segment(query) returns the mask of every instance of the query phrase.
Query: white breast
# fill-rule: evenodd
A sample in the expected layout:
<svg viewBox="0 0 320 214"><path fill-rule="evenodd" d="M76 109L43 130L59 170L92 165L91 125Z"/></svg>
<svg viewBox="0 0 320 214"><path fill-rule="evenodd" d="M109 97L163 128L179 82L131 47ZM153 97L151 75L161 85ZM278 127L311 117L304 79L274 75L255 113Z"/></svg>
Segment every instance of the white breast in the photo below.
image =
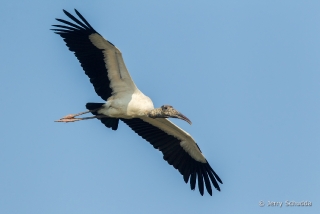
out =
<svg viewBox="0 0 320 214"><path fill-rule="evenodd" d="M142 93L143 92L137 91L137 93L133 93L131 101L128 103L127 114L129 116L134 117L141 116L145 115L146 111L149 111L155 108L154 107L152 100L147 96Z"/></svg>
<svg viewBox="0 0 320 214"><path fill-rule="evenodd" d="M154 109L153 103L150 98L144 95L141 91L137 90L135 92L131 94L127 93L118 93L114 96L110 97L102 109L98 111L99 114L103 114L108 116L111 117L124 118L128 119L138 117L144 116L146 112L151 110Z"/></svg>

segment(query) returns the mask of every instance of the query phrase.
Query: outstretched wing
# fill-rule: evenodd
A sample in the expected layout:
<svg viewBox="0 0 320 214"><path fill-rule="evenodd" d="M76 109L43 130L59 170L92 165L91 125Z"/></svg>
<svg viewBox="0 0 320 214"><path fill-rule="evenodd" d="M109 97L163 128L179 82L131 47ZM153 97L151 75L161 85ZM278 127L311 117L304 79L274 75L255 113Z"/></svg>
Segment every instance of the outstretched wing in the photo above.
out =
<svg viewBox="0 0 320 214"><path fill-rule="evenodd" d="M212 195L211 183L220 192L220 188L218 182L222 184L221 180L211 167L201 152L198 146L190 135L166 119L160 118L153 119L151 118L137 118L133 119L120 119L125 123L134 131L143 138L153 145L154 148L158 149L163 153L163 157L166 161L180 172L183 176L185 182L188 183L190 178L190 185L192 190L194 190L196 185L196 180L197 180L199 191L202 196L204 193L204 183L209 194Z"/></svg>
<svg viewBox="0 0 320 214"><path fill-rule="evenodd" d="M53 25L56 29L52 29L63 38L70 51L74 52L86 74L90 79L90 81L93 85L96 92L102 99L107 100L110 96L119 92L135 92L136 87L126 67L120 51L111 43L103 38L100 34L96 32L81 14L76 9L75 11L80 20L63 9L64 12L74 23L61 19L55 19L58 21L66 25Z"/></svg>

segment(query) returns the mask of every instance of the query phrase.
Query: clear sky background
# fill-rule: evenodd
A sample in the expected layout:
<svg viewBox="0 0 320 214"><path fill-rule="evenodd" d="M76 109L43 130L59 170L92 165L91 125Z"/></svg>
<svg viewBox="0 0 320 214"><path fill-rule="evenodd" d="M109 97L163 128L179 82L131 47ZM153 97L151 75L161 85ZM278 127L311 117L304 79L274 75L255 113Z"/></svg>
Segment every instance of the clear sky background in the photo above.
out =
<svg viewBox="0 0 320 214"><path fill-rule="evenodd" d="M125 1L47 1L23 1L3 0L0 9L1 32L0 37L0 95L1 99L0 142L0 213L6 214L119 213L315 213L320 213L320 153L320 1L277 1L208 1L153 1L147 0ZM121 50L128 68L138 88L151 98L156 107L169 103L192 120L192 126L183 121L171 120L193 136L211 165L224 182L221 192L214 191L212 198L206 193L202 196L184 183L182 176L162 159L162 154L121 122L117 131L110 130L96 120L65 124L52 122L68 114L83 111L87 102L101 102L76 58L67 48L61 38L49 30L52 24L57 24L56 18L68 18L62 13L63 8L74 14L73 8L78 9L97 31ZM259 200L283 202L287 200L299 202L306 200L312 202L312 207L259 207Z"/></svg>

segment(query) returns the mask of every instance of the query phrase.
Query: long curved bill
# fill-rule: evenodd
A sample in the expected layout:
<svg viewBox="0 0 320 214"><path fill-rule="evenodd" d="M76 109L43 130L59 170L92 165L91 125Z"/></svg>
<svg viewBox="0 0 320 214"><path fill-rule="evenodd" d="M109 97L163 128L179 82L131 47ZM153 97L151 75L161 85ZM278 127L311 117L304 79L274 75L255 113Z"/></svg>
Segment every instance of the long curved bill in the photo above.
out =
<svg viewBox="0 0 320 214"><path fill-rule="evenodd" d="M176 114L176 118L181 119L187 122L191 125L192 123L187 117L179 112L180 113Z"/></svg>

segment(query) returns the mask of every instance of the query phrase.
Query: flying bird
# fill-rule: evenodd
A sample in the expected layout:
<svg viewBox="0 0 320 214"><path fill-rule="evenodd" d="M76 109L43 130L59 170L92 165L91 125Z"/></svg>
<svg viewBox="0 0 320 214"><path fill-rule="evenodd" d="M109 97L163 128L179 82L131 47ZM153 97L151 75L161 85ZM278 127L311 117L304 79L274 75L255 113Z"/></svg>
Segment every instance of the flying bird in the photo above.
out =
<svg viewBox="0 0 320 214"><path fill-rule="evenodd" d="M222 181L209 164L191 135L186 132L167 119L168 118L176 118L181 119L191 124L191 121L184 115L169 105L164 105L159 108L154 108L152 100L141 92L134 83L126 67L120 50L107 40L100 35L76 9L75 12L79 18L77 18L64 10L63 11L73 22L68 21L61 19L55 19L65 25L52 25L55 27L54 32L62 37L70 51L74 53L93 86L96 92L106 103L86 103L87 111L76 114L70 114L56 121L57 122L72 122L97 118L107 127L117 131L119 120L126 124L135 132L163 153L163 158L183 175L183 179L187 184L190 180L190 188L194 190L197 182L200 194L204 195L204 185L211 196L212 190L211 184L220 192L220 188L218 182L222 184ZM77 117L87 113L91 113L94 115L87 117Z"/></svg>

